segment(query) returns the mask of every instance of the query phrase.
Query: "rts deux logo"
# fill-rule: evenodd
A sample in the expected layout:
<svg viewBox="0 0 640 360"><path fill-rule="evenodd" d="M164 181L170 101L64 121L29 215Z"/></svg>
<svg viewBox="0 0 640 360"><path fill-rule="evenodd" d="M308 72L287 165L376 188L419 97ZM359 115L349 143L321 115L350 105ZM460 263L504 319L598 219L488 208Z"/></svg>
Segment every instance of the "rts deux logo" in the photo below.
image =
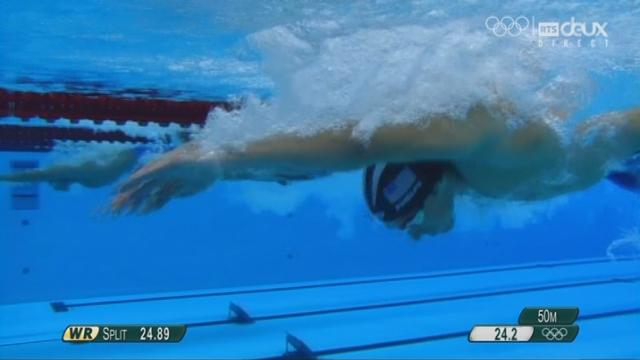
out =
<svg viewBox="0 0 640 360"><path fill-rule="evenodd" d="M538 38L538 45L541 47L545 46L558 47L592 47L601 46L608 47L608 43L607 22L590 22L578 21L572 16L570 20L562 22L558 21L542 21L536 22L535 17L517 16L518 17L506 16L500 17L491 15L485 19L485 26L494 36L501 37L514 37L519 36L527 31Z"/></svg>

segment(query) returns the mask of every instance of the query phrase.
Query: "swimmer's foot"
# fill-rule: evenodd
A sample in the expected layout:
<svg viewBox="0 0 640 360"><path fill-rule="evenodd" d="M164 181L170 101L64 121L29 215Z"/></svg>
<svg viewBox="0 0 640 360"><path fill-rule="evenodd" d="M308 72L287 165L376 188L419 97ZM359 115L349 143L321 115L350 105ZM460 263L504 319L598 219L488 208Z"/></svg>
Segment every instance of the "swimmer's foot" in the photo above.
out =
<svg viewBox="0 0 640 360"><path fill-rule="evenodd" d="M179 148L146 165L134 173L119 188L117 194L111 202L110 211L115 214L132 213L148 213L161 208L173 198L189 196L204 190L212 184L216 178L215 166L208 162L203 161L187 148Z"/></svg>

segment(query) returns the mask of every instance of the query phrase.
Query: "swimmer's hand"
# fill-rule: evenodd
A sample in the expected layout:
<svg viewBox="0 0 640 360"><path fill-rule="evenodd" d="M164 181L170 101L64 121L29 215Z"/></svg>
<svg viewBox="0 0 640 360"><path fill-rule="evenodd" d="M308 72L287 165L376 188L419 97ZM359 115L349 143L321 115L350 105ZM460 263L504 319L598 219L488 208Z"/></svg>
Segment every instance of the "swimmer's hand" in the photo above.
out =
<svg viewBox="0 0 640 360"><path fill-rule="evenodd" d="M119 188L117 194L111 202L110 211L115 214L132 213L148 213L159 209L173 198L190 196L202 191L209 187L217 178L216 165L208 158L202 157L194 146L188 144L170 152L142 167L128 178Z"/></svg>

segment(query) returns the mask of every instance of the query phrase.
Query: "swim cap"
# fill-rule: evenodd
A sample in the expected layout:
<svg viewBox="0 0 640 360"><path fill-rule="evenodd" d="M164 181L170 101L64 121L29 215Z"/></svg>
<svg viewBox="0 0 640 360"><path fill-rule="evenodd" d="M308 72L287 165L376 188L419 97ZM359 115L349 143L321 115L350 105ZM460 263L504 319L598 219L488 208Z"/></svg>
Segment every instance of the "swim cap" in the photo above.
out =
<svg viewBox="0 0 640 360"><path fill-rule="evenodd" d="M383 163L370 166L365 169L364 178L364 191L367 204L372 213L384 222L404 228L423 207L424 202L441 180L445 172L449 167L449 163L439 162L416 162L414 163Z"/></svg>

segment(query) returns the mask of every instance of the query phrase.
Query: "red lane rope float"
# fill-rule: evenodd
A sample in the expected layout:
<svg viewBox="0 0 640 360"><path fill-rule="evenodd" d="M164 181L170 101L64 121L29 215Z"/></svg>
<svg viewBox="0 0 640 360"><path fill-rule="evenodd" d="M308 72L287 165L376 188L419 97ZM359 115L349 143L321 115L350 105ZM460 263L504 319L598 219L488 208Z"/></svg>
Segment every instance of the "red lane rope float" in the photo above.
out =
<svg viewBox="0 0 640 360"><path fill-rule="evenodd" d="M55 140L80 141L115 142L148 143L152 140L142 136L130 136L119 130L107 131L97 131L89 128L75 127L56 127L34 126L6 125L0 125L0 151L23 151L44 152L49 151L53 148Z"/></svg>
<svg viewBox="0 0 640 360"><path fill-rule="evenodd" d="M230 103L222 101L200 101L196 100L186 101L118 97L105 94L91 94L58 92L40 93L36 92L16 91L0 88L0 117L13 116L24 119L38 117L51 121L63 118L76 122L82 119L87 119L99 124L105 120L111 120L123 125L126 121L133 121L145 126L150 121L165 127L173 123L186 127L195 124L201 125L205 123L208 112L214 108L221 108L228 111L235 107Z"/></svg>

